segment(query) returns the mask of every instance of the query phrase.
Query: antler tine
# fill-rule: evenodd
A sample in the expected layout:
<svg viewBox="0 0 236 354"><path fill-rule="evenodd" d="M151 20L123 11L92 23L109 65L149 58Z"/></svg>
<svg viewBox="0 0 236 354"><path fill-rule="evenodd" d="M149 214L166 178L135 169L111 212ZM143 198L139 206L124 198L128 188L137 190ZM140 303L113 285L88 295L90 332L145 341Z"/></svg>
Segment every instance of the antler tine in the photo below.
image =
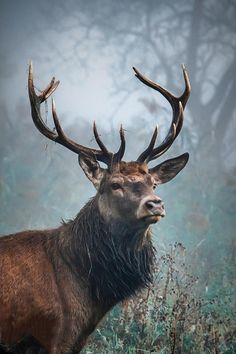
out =
<svg viewBox="0 0 236 354"><path fill-rule="evenodd" d="M99 157L97 157L98 160L106 163L110 169L110 164L111 166L113 158L113 154L107 150L106 146L104 144L101 140L98 133L95 121L93 123L93 131L95 139L98 145L102 151L103 153L103 157L102 155L103 160L99 159Z"/></svg>
<svg viewBox="0 0 236 354"><path fill-rule="evenodd" d="M179 102L179 115L177 119L177 127L175 123L172 123L172 125L170 128L166 137L160 145L153 149L147 160L148 161L154 160L164 154L171 146L174 141L178 135L180 131L183 124L183 109L182 104L183 103Z"/></svg>
<svg viewBox="0 0 236 354"><path fill-rule="evenodd" d="M158 127L156 126L154 131L150 142L146 150L139 156L137 160L138 162L142 162L146 161L146 160L149 156L153 150L157 137L158 133Z"/></svg>
<svg viewBox="0 0 236 354"><path fill-rule="evenodd" d="M42 103L55 91L58 86L60 82L59 80L57 81L55 81L55 77L53 77L51 81L46 88L42 91L40 95L36 95L34 88L33 79L33 65L31 61L29 67L28 86L28 87L32 94L33 92L33 96L37 96L38 98L40 101L40 103Z"/></svg>
<svg viewBox="0 0 236 354"><path fill-rule="evenodd" d="M124 130L122 126L123 125L121 125L119 133L120 133L120 137L121 143L118 151L114 154L108 151L107 149L101 140L98 133L95 121L94 120L93 126L94 136L96 140L96 141L103 152L105 157L106 155L109 160L111 165L115 163L116 163L120 162L124 154L125 150L125 141Z"/></svg>
<svg viewBox="0 0 236 354"><path fill-rule="evenodd" d="M117 152L117 153L114 154L113 161L117 163L120 162L124 155L125 149L125 143L126 145L125 139L125 135L124 130L121 124L120 128L120 132L119 130L120 135L120 139L121 141L119 149Z"/></svg>
<svg viewBox="0 0 236 354"><path fill-rule="evenodd" d="M105 155L109 155L109 153L106 147L101 140L98 133L95 121L93 123L93 131L95 139L98 145Z"/></svg>
<svg viewBox="0 0 236 354"><path fill-rule="evenodd" d="M95 155L98 160L103 162L108 165L111 163L112 154L107 152L106 148L100 150L89 148L79 144L68 138L63 131L60 124L56 111L55 104L54 100L52 100L52 114L56 130L56 132L48 127L45 123L41 115L40 110L40 104L44 102L56 89L59 84L59 81L55 81L54 77L49 84L41 93L42 94L37 95L34 88L33 75L33 67L31 62L29 66L28 85L28 89L31 106L31 113L33 121L38 130L45 136L51 140L60 144L66 147L72 151L78 154L82 152L91 155L91 154Z"/></svg>
<svg viewBox="0 0 236 354"><path fill-rule="evenodd" d="M188 100L190 96L191 90L191 86L189 78L187 71L187 70L184 64L182 64L183 75L184 77L185 85L185 89L183 93L179 98L179 99L181 102L184 110Z"/></svg>
<svg viewBox="0 0 236 354"><path fill-rule="evenodd" d="M185 89L182 95L178 97L174 96L173 94L163 87L155 82L151 80L146 77L134 67L133 68L136 77L142 82L146 85L158 91L168 100L171 105L176 105L180 100L182 103L184 109L189 98L191 92L191 88L190 81L188 75L187 70L184 64L182 64L182 67L185 84Z"/></svg>
<svg viewBox="0 0 236 354"><path fill-rule="evenodd" d="M33 66L31 62L29 66L28 83L28 89L31 106L31 112L34 124L40 132L48 138L54 141L56 140L57 134L52 130L47 127L42 118L40 112L40 104L45 101L46 97L45 95L49 93L55 91L55 90L59 83L59 81L58 80L55 84L55 78L54 80L52 79L50 83L47 87L40 95L36 95L34 87L33 76Z"/></svg>
<svg viewBox="0 0 236 354"><path fill-rule="evenodd" d="M135 68L133 68L135 72L136 77L142 82L146 85L158 91L167 99L170 104L172 108L173 114L172 119L171 126L166 137L160 145L152 151L151 150L149 155L144 158L146 162L150 161L160 156L169 149L175 139L178 135L182 127L183 123L183 110L187 102L190 95L191 88L189 79L186 68L182 65L183 74L185 83L185 89L183 94L179 97L175 96L163 87L151 80L147 78L142 74ZM149 149L147 149L138 157L137 161L143 160L143 154Z"/></svg>

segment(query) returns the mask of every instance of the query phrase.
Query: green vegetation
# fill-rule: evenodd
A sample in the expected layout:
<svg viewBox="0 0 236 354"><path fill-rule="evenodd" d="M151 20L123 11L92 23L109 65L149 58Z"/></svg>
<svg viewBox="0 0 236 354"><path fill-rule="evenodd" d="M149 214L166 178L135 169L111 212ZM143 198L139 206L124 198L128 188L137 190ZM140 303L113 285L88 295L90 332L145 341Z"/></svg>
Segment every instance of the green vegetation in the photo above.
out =
<svg viewBox="0 0 236 354"><path fill-rule="evenodd" d="M173 246L161 256L157 260L156 278L155 283L152 287L138 296L127 301L113 310L99 327L91 338L83 353L93 353L110 354L125 353L129 354L150 353L162 354L166 353L210 353L228 353L236 353L236 342L235 338L236 330L236 318L235 277L226 268L223 263L221 271L225 274L223 283L215 277L209 285L202 289L201 279L192 275L192 270L189 265L188 253L183 245L179 243Z"/></svg>

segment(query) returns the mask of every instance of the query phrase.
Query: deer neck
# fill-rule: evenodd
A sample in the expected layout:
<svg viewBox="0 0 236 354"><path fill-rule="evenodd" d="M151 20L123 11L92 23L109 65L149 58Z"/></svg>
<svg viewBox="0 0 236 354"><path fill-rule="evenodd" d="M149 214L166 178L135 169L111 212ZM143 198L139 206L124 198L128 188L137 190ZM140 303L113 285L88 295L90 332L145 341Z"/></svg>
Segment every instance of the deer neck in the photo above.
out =
<svg viewBox="0 0 236 354"><path fill-rule="evenodd" d="M64 225L69 231L70 236L65 243L63 254L67 258L69 263L79 277L82 277L89 287L94 300L104 302L112 305L132 295L142 288L148 286L152 281L152 277L154 258L154 249L151 242L149 229L143 230L138 229L117 221L106 222L100 214L97 205L97 198L93 197L81 210L74 220Z"/></svg>

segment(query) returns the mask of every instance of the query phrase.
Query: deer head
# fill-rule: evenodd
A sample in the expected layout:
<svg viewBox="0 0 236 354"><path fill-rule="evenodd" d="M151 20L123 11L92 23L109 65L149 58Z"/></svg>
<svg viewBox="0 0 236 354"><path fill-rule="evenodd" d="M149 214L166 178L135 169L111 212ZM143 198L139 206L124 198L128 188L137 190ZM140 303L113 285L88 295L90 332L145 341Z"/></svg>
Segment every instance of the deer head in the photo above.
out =
<svg viewBox="0 0 236 354"><path fill-rule="evenodd" d="M158 91L167 99L171 106L173 113L171 125L165 139L155 148L155 144L159 129L155 129L148 146L140 155L136 161L126 162L122 160L125 150L125 137L123 127L120 128L120 146L117 152L113 153L109 151L101 140L94 121L93 128L94 136L99 147L99 149L88 148L75 142L66 136L60 124L56 111L54 100L52 98L52 115L55 126L55 130L50 129L42 119L40 111L40 106L56 89L59 83L54 77L48 86L39 95L35 94L33 79L33 69L31 63L29 67L28 85L32 116L35 125L40 132L49 139L62 145L79 155L79 164L88 178L93 184L97 190L98 205L101 215L108 220L121 220L127 224L137 225L146 227L150 224L156 222L165 215L164 205L161 199L154 194L154 189L160 184L168 182L178 174L185 166L189 158L189 154L185 153L177 157L165 161L152 168L147 167L149 162L158 158L169 149L180 132L183 124L183 111L190 95L191 88L187 72L183 65L183 73L185 84L185 88L184 92L180 97L176 97L164 88L156 83L150 80L143 75L134 67L135 76L146 85ZM99 165L99 161L107 164L107 169L103 168Z"/></svg>

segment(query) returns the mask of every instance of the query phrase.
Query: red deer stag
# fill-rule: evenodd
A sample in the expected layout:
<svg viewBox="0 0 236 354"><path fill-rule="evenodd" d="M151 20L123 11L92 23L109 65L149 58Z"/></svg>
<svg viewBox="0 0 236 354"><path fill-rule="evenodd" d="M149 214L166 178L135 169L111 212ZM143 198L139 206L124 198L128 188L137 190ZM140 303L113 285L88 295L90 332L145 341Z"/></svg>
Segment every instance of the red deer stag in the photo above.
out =
<svg viewBox="0 0 236 354"><path fill-rule="evenodd" d="M154 190L159 184L168 182L182 170L188 161L188 153L165 161L152 168L148 168L148 163L158 158L168 150L180 132L183 122L183 111L190 94L190 84L187 73L183 66L185 85L184 93L178 98L173 95L164 88L147 78L134 68L136 77L145 84L158 91L169 101L173 111L172 123L166 137L159 146L155 147L158 130L155 129L148 146L135 161L127 162L122 160L125 150L124 128L120 129L120 147L116 153L109 152L100 138L94 122L93 131L99 149L88 148L77 143L66 136L59 122L54 101L52 101L52 115L56 130L48 128L40 115L40 106L55 90L60 82L53 78L51 82L38 96L34 89L32 64L29 68L28 86L33 122L39 131L49 139L62 145L79 155L79 163L85 174L95 187L98 193L80 211L74 220L64 223L56 229L27 231L2 237L0 243L0 339L2 353L20 351L26 353L28 349L53 354L61 354L78 353L85 344L87 337L92 333L99 322L114 305L134 294L140 289L148 286L152 280L154 253L149 226L160 220L165 214L164 204L160 198L154 194ZM98 161L105 163L107 168L101 168Z"/></svg>

